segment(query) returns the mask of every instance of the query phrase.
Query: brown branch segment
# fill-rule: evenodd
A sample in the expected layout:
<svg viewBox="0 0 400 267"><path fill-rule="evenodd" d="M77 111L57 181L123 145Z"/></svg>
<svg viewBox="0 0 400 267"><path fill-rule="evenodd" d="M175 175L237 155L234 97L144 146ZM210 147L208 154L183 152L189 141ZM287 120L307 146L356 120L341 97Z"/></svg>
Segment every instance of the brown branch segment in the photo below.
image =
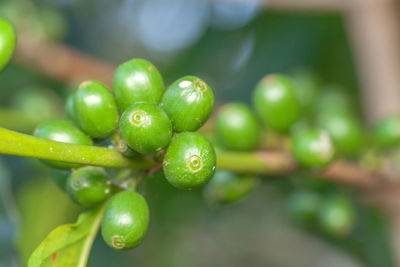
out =
<svg viewBox="0 0 400 267"><path fill-rule="evenodd" d="M31 67L48 76L64 83L78 83L84 80L92 79L100 81L111 87L113 74L115 67L112 65L104 62L65 45L40 41L29 35L20 34L18 37L18 42L15 57L16 62Z"/></svg>

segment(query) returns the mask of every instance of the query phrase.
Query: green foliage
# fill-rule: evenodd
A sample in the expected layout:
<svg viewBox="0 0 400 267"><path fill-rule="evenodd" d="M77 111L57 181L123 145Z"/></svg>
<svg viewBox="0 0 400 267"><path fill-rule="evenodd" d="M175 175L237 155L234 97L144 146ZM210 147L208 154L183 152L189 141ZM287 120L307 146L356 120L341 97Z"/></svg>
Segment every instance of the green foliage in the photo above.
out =
<svg viewBox="0 0 400 267"><path fill-rule="evenodd" d="M52 231L36 249L31 256L28 263L28 267L43 267L47 266L51 267L64 266L86 267L91 246L100 226L104 211L104 205L97 208L83 213L79 217L76 223L59 226L59 227Z"/></svg>
<svg viewBox="0 0 400 267"><path fill-rule="evenodd" d="M66 194L59 190L57 188L43 169L38 176L33 176L31 180L19 187L16 193L16 200L19 214L19 221L16 241L17 250L21 259L21 262L26 263L30 255L42 240L46 237L49 232L57 226L65 223L72 219L76 216L77 208L71 201ZM32 175L32 170L27 171Z"/></svg>

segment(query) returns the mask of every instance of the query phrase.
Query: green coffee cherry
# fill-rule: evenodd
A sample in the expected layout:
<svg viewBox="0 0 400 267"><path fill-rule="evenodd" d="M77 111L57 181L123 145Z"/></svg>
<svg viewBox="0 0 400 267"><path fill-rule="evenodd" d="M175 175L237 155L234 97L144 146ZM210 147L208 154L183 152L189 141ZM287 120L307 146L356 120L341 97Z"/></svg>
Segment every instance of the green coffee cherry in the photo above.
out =
<svg viewBox="0 0 400 267"><path fill-rule="evenodd" d="M290 134L292 135L296 135L302 132L310 130L314 128L314 123L311 119L307 118L301 118L293 124L290 128Z"/></svg>
<svg viewBox="0 0 400 267"><path fill-rule="evenodd" d="M216 157L214 150L210 142L199 133L185 132L175 136L167 148L163 163L163 168L166 179L174 186L180 189L191 189L203 185L211 179L215 171Z"/></svg>
<svg viewBox="0 0 400 267"><path fill-rule="evenodd" d="M318 217L320 226L323 231L333 236L338 237L344 237L348 235L352 230L354 226L355 222L355 213L354 209L351 204L346 198L338 196L333 196L335 197L330 197L325 200L324 201L321 206Z"/></svg>
<svg viewBox="0 0 400 267"><path fill-rule="evenodd" d="M216 119L216 132L218 140L225 148L232 150L252 150L256 148L260 140L260 127L256 118L252 111L244 104L240 103L232 103L222 106L219 110Z"/></svg>
<svg viewBox="0 0 400 267"><path fill-rule="evenodd" d="M66 114L68 118L69 119L74 122L78 124L78 121L77 116L75 111L74 94L76 92L72 92L67 98L65 102L65 106Z"/></svg>
<svg viewBox="0 0 400 267"><path fill-rule="evenodd" d="M389 149L400 144L400 116L394 115L383 118L377 122L374 126L372 130L373 141L375 146L380 149Z"/></svg>
<svg viewBox="0 0 400 267"><path fill-rule="evenodd" d="M354 113L354 108L355 104L351 98L345 90L345 89L340 86L336 85L329 85L321 89L317 96L313 106L313 110L316 115L322 112L333 112L337 111L342 112L346 112L351 114Z"/></svg>
<svg viewBox="0 0 400 267"><path fill-rule="evenodd" d="M211 180L207 184L204 189L204 195L205 199L212 203L221 203L225 204L232 203L238 201L242 199L251 193L258 184L258 178L254 176L250 175L240 175L229 171L221 170L217 170L215 174Z"/></svg>
<svg viewBox="0 0 400 267"><path fill-rule="evenodd" d="M80 84L78 90L74 93L73 104L76 118L81 129L89 135L98 138L107 136L112 133L118 124L119 112L117 106L111 93L102 83L95 81L87 81Z"/></svg>
<svg viewBox="0 0 400 267"><path fill-rule="evenodd" d="M253 92L253 105L258 115L266 126L277 132L287 132L292 124L300 117L300 105L295 93L294 85L291 79L283 75L273 74L265 77L258 83Z"/></svg>
<svg viewBox="0 0 400 267"><path fill-rule="evenodd" d="M296 134L293 138L292 151L295 158L299 164L305 167L323 167L329 164L333 159L335 153L333 144L329 135L326 131L318 130L308 130Z"/></svg>
<svg viewBox="0 0 400 267"><path fill-rule="evenodd" d="M177 80L169 86L165 92L160 106L165 110L171 120L174 131L178 132L189 131L195 131L201 127L208 119L214 107L214 97L212 89L202 80L200 78L193 76L186 76Z"/></svg>
<svg viewBox="0 0 400 267"><path fill-rule="evenodd" d="M288 210L290 215L297 223L305 225L310 225L316 220L320 205L321 200L319 195L311 191L297 191L289 195L288 200Z"/></svg>
<svg viewBox="0 0 400 267"><path fill-rule="evenodd" d="M5 67L10 60L14 52L16 44L16 35L14 30L11 24L7 21L1 18L0 19L0 71Z"/></svg>
<svg viewBox="0 0 400 267"><path fill-rule="evenodd" d="M52 168L51 168L51 175L55 183L61 190L65 191L66 189L66 183L67 179L71 173L69 170L56 169Z"/></svg>
<svg viewBox="0 0 400 267"><path fill-rule="evenodd" d="M47 122L38 125L34 132L34 136L45 139L66 143L82 145L91 145L93 144L92 140L73 124L72 122L60 120L55 120ZM82 165L81 164L58 162L60 161L54 161L46 160L44 162L55 168L60 168L64 169L77 168Z"/></svg>
<svg viewBox="0 0 400 267"><path fill-rule="evenodd" d="M172 125L167 115L160 107L155 104L145 103L136 103L125 110L120 120L120 131L122 137L132 149L140 153L153 153L162 149L167 146L172 136Z"/></svg>
<svg viewBox="0 0 400 267"><path fill-rule="evenodd" d="M334 111L336 112L326 112L319 115L318 120L318 126L322 129L326 130L329 134L331 138L334 145L336 151L338 155L350 156L354 156L359 153L362 147L363 143L363 131L361 123L352 116L343 112Z"/></svg>
<svg viewBox="0 0 400 267"><path fill-rule="evenodd" d="M120 65L115 72L113 80L113 89L116 101L121 110L125 110L131 105L135 103L142 102L157 104L161 101L162 96L164 92L164 84L161 75L155 66L146 60L140 59L133 59Z"/></svg>
<svg viewBox="0 0 400 267"><path fill-rule="evenodd" d="M85 207L92 207L97 205L104 201L109 197L115 192L115 188L108 176L102 168L92 167L84 167L73 172L68 178L66 182L66 192L74 202Z"/></svg>
<svg viewBox="0 0 400 267"><path fill-rule="evenodd" d="M104 217L102 223L102 235L105 242L112 248L119 250L126 250L138 246L144 238L149 222L149 209L146 201L139 193L128 191L124 191L118 193L111 198L106 207Z"/></svg>
<svg viewBox="0 0 400 267"><path fill-rule="evenodd" d="M300 107L307 109L313 104L318 93L319 85L319 79L315 72L309 69L303 68L299 68L292 72L291 76L295 85L294 87L296 95L299 101Z"/></svg>

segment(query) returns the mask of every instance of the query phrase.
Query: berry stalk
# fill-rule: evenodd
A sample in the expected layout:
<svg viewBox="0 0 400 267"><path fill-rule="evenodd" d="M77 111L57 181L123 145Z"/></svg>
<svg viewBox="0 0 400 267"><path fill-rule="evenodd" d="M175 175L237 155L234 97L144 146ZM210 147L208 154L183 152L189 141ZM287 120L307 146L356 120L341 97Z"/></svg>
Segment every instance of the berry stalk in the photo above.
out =
<svg viewBox="0 0 400 267"><path fill-rule="evenodd" d="M156 162L145 156L139 156L132 158L126 158L119 151L109 148L70 144L46 140L6 129L0 127L0 154L5 154L29 157L47 160L60 160L71 163L78 163L86 165L100 166L114 168L128 168L140 170L149 170L156 166ZM217 168L243 173L264 174L284 174L295 170L296 168L293 158L288 153L279 151L236 152L217 151ZM357 165L343 161L335 161L320 173L321 177L344 184L349 184L366 188L373 188L382 180L381 176L369 172Z"/></svg>
<svg viewBox="0 0 400 267"><path fill-rule="evenodd" d="M0 154L6 154L29 157L47 160L53 160L71 163L78 163L88 165L116 168L148 169L156 165L152 159L145 157L139 157L131 159L124 157L121 153L116 150L102 147L79 145L70 144L52 141L20 133L3 128L0 127Z"/></svg>

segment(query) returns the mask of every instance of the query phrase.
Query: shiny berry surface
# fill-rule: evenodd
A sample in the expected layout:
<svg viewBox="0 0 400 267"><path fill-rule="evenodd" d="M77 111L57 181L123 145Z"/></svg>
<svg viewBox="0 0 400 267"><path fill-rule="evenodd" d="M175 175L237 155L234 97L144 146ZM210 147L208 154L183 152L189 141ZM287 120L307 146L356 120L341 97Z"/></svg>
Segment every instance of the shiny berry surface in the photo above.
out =
<svg viewBox="0 0 400 267"><path fill-rule="evenodd" d="M107 87L101 83L96 81L87 81L80 84L78 88L74 93L73 102L69 104L73 106L74 113L69 116L75 117L77 122L83 131L89 135L97 138L106 136L112 133L117 126L118 125L119 113L117 106L112 94Z"/></svg>
<svg viewBox="0 0 400 267"><path fill-rule="evenodd" d="M169 86L165 92L160 106L165 110L171 120L175 132L194 131L200 128L208 119L214 107L214 95L212 90L204 81L197 77L193 76L186 76L177 80Z"/></svg>
<svg viewBox="0 0 400 267"><path fill-rule="evenodd" d="M125 110L132 104L140 102L145 102L157 104L161 101L162 96L164 92L164 84L160 73L152 63L142 59L133 59L120 65L115 72L113 80L113 90L117 103L121 110Z"/></svg>
<svg viewBox="0 0 400 267"><path fill-rule="evenodd" d="M149 219L150 219L149 208L145 199L139 193L128 191L122 191L113 196L107 204L101 228L101 232L104 240L111 248L118 250L126 250L138 246L143 240L148 227Z"/></svg>
<svg viewBox="0 0 400 267"><path fill-rule="evenodd" d="M14 30L11 24L7 21L1 18L0 19L0 70L2 70L7 64L10 60L14 52L16 44L16 35Z"/></svg>
<svg viewBox="0 0 400 267"><path fill-rule="evenodd" d="M174 186L180 189L189 189L201 186L210 180L214 174L216 162L216 156L213 148L210 142L199 133L185 132L175 136L167 148L163 163L163 168L166 179Z"/></svg>
<svg viewBox="0 0 400 267"><path fill-rule="evenodd" d="M329 164L333 159L335 151L332 141L329 135L326 131L320 130L307 130L294 135L293 140L292 148L292 152L295 158L300 165L304 167L317 167L315 168L323 167Z"/></svg>
<svg viewBox="0 0 400 267"><path fill-rule="evenodd" d="M145 103L137 103L129 107L122 115L120 122L120 130L122 137L132 149L140 153L153 153L159 151L167 146L172 136L172 125L167 115L160 107L155 104Z"/></svg>
<svg viewBox="0 0 400 267"><path fill-rule="evenodd" d="M218 141L226 148L232 150L252 150L256 148L259 143L261 130L256 117L250 109L245 104L239 103L231 103L223 106L219 109L216 118L216 132Z"/></svg>
<svg viewBox="0 0 400 267"><path fill-rule="evenodd" d="M335 111L337 112L326 112L319 115L317 125L322 129L326 130L331 137L336 151L338 155L343 156L353 156L357 155L360 151L362 147L364 138L362 125L356 118L351 115L347 113L341 112Z"/></svg>
<svg viewBox="0 0 400 267"><path fill-rule="evenodd" d="M102 168L92 167L84 167L75 171L67 178L66 185L66 191L73 201L82 206L87 207L92 207L97 205L104 201L113 194L115 189L113 184L108 176Z"/></svg>
<svg viewBox="0 0 400 267"><path fill-rule="evenodd" d="M256 112L263 122L266 127L278 132L287 132L292 124L297 121L300 115L300 104L298 99L297 99L294 87L295 86L291 79L283 75L277 74L272 74L266 76L258 83L253 92L253 105Z"/></svg>

